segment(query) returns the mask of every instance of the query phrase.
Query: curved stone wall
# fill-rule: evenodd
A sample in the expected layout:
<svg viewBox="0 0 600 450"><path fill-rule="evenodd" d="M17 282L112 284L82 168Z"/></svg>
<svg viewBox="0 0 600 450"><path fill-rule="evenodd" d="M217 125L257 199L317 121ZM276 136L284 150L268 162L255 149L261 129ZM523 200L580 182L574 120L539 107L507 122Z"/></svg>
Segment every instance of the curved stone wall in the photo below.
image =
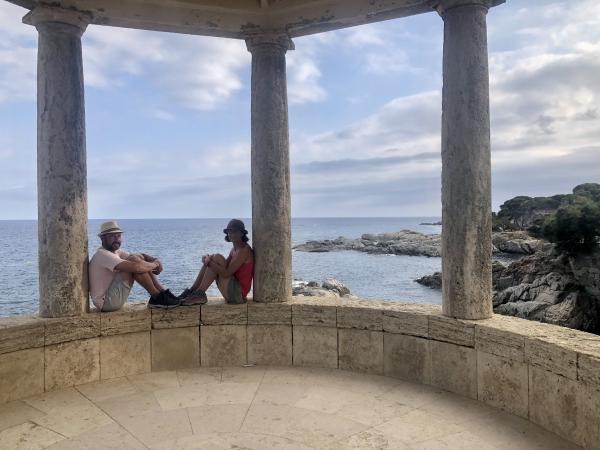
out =
<svg viewBox="0 0 600 450"><path fill-rule="evenodd" d="M560 327L503 316L478 321L458 320L443 316L439 306L395 302L300 297L286 303L227 305L215 298L206 305L168 310L149 310L143 303L131 303L123 310L111 313L90 313L79 317L55 319L28 317L0 318L0 403L78 384L147 372L201 366L221 366L250 364L315 366L379 374L434 386L475 399L525 418L586 448L600 448L600 337Z"/></svg>

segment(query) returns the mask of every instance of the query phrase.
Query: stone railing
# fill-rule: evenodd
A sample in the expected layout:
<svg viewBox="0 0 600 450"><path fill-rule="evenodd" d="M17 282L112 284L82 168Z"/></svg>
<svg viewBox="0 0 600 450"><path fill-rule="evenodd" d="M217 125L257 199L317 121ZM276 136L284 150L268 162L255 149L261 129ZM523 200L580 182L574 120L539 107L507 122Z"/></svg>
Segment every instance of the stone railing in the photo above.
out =
<svg viewBox="0 0 600 450"><path fill-rule="evenodd" d="M250 364L314 366L379 374L433 386L475 399L524 418L587 448L597 448L600 438L600 337L556 326L496 315L490 319L477 321L457 320L443 316L439 306L392 302L298 297L287 303L228 305L216 299L201 307L183 307L167 311L146 309L145 304L129 304L121 311L110 313L91 313L80 317L53 319L20 316L0 319L0 403L69 386L147 372L201 366L225 366Z"/></svg>

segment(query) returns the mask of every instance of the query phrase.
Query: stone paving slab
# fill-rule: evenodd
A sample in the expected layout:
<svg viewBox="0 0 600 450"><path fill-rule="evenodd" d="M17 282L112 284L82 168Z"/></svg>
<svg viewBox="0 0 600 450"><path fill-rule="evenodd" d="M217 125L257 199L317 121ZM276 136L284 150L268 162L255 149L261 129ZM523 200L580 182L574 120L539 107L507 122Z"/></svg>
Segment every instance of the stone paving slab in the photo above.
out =
<svg viewBox="0 0 600 450"><path fill-rule="evenodd" d="M0 449L100 450L105 449L227 449L240 448L262 450L283 448L300 450L321 449L335 450L350 449L459 449L496 450L505 449L574 450L580 448L526 420L480 403L439 389L372 374L362 374L335 369L257 366L253 367L195 368L135 375L94 382L44 394L0 406Z"/></svg>

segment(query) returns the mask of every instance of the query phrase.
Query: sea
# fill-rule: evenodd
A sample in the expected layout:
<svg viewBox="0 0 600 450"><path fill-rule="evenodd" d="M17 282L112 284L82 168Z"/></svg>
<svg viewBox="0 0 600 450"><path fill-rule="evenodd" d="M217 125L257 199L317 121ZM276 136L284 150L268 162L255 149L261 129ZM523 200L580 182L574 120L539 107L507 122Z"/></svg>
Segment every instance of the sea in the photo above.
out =
<svg viewBox="0 0 600 450"><path fill-rule="evenodd" d="M344 283L354 295L367 299L382 299L420 303L441 304L441 292L419 285L414 279L441 270L441 258L397 255L373 255L355 251L345 251L322 253L311 253L294 251L292 265L293 279L320 282L328 278L334 278ZM201 266L200 256L211 252L228 254L231 244L224 241L223 230L229 219L117 219L124 232L122 248L130 252L143 252L161 259L164 269L160 276L162 284L176 294L192 284ZM37 220L9 220L0 222L0 316L37 313L39 304L37 245ZM294 245L311 240L334 239L338 237L357 238L366 233L392 232L407 229L429 234L440 234L441 226L420 224L440 221L440 217L412 217L408 218L297 218L292 220L292 241ZM89 255L93 254L100 244L97 234L103 219L90 219L89 224ZM147 300L148 296L142 288L135 285L129 300ZM217 289L212 286L207 295L219 295ZM249 231L251 236L251 219L243 219Z"/></svg>

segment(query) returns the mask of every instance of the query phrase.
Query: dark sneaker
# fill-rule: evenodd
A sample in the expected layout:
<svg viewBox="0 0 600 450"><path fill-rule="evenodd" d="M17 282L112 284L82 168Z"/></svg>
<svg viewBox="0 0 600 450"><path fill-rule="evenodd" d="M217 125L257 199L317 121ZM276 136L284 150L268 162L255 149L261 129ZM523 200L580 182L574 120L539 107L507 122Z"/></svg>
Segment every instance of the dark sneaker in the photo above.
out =
<svg viewBox="0 0 600 450"><path fill-rule="evenodd" d="M192 293L192 289L190 288L186 288L177 298L181 300L185 299L186 297Z"/></svg>
<svg viewBox="0 0 600 450"><path fill-rule="evenodd" d="M166 289L163 291L165 294L165 295L173 299L179 300L179 297L174 295L170 290L171 289Z"/></svg>
<svg viewBox="0 0 600 450"><path fill-rule="evenodd" d="M208 300L205 291L199 289L190 293L181 303L182 306L189 306L206 304Z"/></svg>
<svg viewBox="0 0 600 450"><path fill-rule="evenodd" d="M148 304L148 308L158 308L167 309L176 307L180 305L180 300L173 298L168 294L166 290L156 296L150 298Z"/></svg>

